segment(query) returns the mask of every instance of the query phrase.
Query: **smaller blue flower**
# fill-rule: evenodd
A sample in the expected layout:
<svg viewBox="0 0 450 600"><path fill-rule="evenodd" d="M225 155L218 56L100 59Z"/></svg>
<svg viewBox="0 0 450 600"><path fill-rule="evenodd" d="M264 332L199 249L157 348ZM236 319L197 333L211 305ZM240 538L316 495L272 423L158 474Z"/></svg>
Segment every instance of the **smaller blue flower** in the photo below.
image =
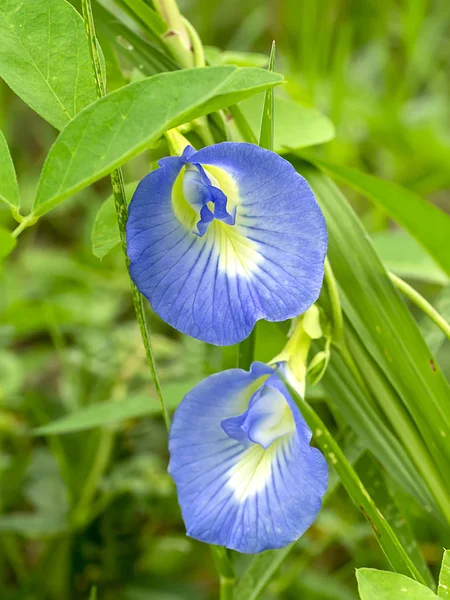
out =
<svg viewBox="0 0 450 600"><path fill-rule="evenodd" d="M322 284L327 243L327 236L324 218L307 183L286 160L274 153L251 144L226 142L195 151L188 145L181 156L166 157L159 162L160 168L147 175L139 184L130 204L127 226L127 243L131 275L138 289L144 294L160 317L181 332L216 345L231 345L241 341L249 335L257 320L280 321L300 315L317 299Z"/></svg>
<svg viewBox="0 0 450 600"><path fill-rule="evenodd" d="M178 496L188 535L204 542L219 545L245 553L257 553L264 550L283 547L298 539L316 519L327 486L328 474L327 464L321 452L310 445L312 434L283 382L273 369L259 362L254 362L249 372L233 369L209 376L186 395L175 413L169 441L170 458L169 471L177 486Z"/></svg>

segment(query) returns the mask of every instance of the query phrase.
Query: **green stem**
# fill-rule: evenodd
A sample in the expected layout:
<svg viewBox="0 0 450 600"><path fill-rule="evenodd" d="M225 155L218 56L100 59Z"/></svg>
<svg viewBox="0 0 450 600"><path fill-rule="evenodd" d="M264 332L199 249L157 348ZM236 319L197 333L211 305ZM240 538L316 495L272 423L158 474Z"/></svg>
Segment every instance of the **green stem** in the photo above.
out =
<svg viewBox="0 0 450 600"><path fill-rule="evenodd" d="M12 236L16 238L22 233L22 231L29 227L33 225L37 222L38 218L31 215L27 215L29 216L22 218L22 220L20 223L12 233Z"/></svg>
<svg viewBox="0 0 450 600"><path fill-rule="evenodd" d="M244 370L249 370L250 367L253 361L256 341L256 324L254 328L248 337L239 344L238 349L238 367Z"/></svg>
<svg viewBox="0 0 450 600"><path fill-rule="evenodd" d="M167 430L170 428L170 419L164 401L156 369L154 357L146 322L141 295L130 277L132 297L135 311L153 380L160 403L162 413ZM124 252L127 269L129 269L129 261L126 244L126 226L128 211L122 171L119 167L111 173L111 180L122 247ZM87 32L94 71L98 98L106 95L106 88L102 72L90 0L82 0L82 9Z"/></svg>
<svg viewBox="0 0 450 600"><path fill-rule="evenodd" d="M236 577L233 565L226 548L219 546L211 546L211 550L216 567L219 574L220 588L220 600L233 600L234 590L236 582Z"/></svg>
<svg viewBox="0 0 450 600"><path fill-rule="evenodd" d="M412 287L402 279L390 272L389 276L395 287L401 292L435 323L441 330L445 334L448 339L450 339L450 325L436 310L427 300Z"/></svg>
<svg viewBox="0 0 450 600"><path fill-rule="evenodd" d="M72 520L76 528L86 523L89 516L91 503L97 491L98 484L108 464L111 454L116 433L112 430L103 430L100 435L100 441L96 451L94 461L87 477L84 483L78 503L74 510Z"/></svg>
<svg viewBox="0 0 450 600"><path fill-rule="evenodd" d="M333 341L338 345L342 344L344 340L344 325L341 305L338 286L331 267L328 257L326 257L324 266L325 270L325 279L330 299L333 322Z"/></svg>

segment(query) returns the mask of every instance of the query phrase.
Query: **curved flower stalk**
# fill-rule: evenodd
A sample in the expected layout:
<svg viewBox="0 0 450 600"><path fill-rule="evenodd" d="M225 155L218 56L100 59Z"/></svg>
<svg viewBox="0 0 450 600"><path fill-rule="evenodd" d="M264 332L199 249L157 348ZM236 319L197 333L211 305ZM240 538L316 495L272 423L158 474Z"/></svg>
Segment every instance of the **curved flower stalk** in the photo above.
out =
<svg viewBox="0 0 450 600"><path fill-rule="evenodd" d="M298 539L313 523L320 509L328 478L327 463L318 449L309 446L312 434L281 379L271 367L255 361L249 372L233 369L209 376L186 395L175 414L169 440L170 458L169 471L177 486L179 500L188 535L205 542L223 546L245 553L257 553L267 549L280 548Z"/></svg>
<svg viewBox="0 0 450 600"><path fill-rule="evenodd" d="M224 142L195 151L188 145L182 155L165 158L159 162L160 168L146 176L138 186L130 205L127 227L127 239L131 275L138 288L148 299L159 316L181 332L216 345L230 345L241 341L249 335L257 320L280 321L302 314L317 298L322 284L327 238L324 218L307 183L288 162L272 152L247 143Z"/></svg>

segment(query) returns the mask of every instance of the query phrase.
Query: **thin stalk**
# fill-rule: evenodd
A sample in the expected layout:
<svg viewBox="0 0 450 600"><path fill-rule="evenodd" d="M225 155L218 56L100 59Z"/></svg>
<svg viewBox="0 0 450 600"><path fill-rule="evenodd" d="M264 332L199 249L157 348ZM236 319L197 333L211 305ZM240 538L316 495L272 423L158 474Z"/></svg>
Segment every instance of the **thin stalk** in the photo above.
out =
<svg viewBox="0 0 450 600"><path fill-rule="evenodd" d="M236 577L233 565L226 548L219 546L215 546L211 545L211 550L216 567L219 574L220 586L220 600L232 600L234 595L234 589L236 582Z"/></svg>
<svg viewBox="0 0 450 600"><path fill-rule="evenodd" d="M253 361L254 354L256 341L256 324L254 328L248 337L239 344L238 351L238 367L248 371Z"/></svg>
<svg viewBox="0 0 450 600"><path fill-rule="evenodd" d="M418 292L414 288L397 276L390 272L389 271L389 276L395 287L401 292L425 314L437 325L446 336L450 340L450 325L428 301Z"/></svg>
<svg viewBox="0 0 450 600"><path fill-rule="evenodd" d="M324 265L325 271L325 280L329 295L331 306L333 322L333 342L339 345L343 343L344 339L344 324L338 286L331 267L328 257L326 257Z"/></svg>
<svg viewBox="0 0 450 600"><path fill-rule="evenodd" d="M170 419L164 401L156 369L154 357L146 323L141 294L130 277L131 292L135 311L153 380L160 403L162 413L167 430L170 428ZM120 235L127 271L129 268L129 261L126 244L126 226L128 211L122 171L119 167L111 173L111 180ZM100 61L91 4L89 0L82 0L82 8L94 71L98 98L107 94Z"/></svg>

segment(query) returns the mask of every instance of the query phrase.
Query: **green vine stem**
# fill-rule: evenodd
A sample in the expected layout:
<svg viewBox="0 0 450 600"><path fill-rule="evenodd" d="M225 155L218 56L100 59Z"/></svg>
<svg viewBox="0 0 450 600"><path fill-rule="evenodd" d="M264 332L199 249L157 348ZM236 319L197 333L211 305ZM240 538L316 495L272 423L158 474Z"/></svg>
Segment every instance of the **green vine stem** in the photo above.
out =
<svg viewBox="0 0 450 600"><path fill-rule="evenodd" d="M142 296L130 278L132 298L149 366L160 403L162 413L167 430L170 428L170 419L164 401L156 369L153 352L149 336L143 307ZM94 71L98 97L106 96L106 88L99 55L99 50L95 32L95 28L90 0L82 0L82 8L89 44ZM111 180L122 247L124 252L127 271L129 266L126 244L126 225L128 212L122 171L120 168L113 171L111 175Z"/></svg>
<svg viewBox="0 0 450 600"><path fill-rule="evenodd" d="M450 338L450 325L436 310L427 300L412 287L402 279L390 272L389 271L389 276L394 286L412 302L437 325L449 340Z"/></svg>
<svg viewBox="0 0 450 600"><path fill-rule="evenodd" d="M219 574L220 582L220 600L232 600L234 595L234 589L236 582L236 575L228 552L226 548L219 546L215 546L211 545L211 550L216 567Z"/></svg>

